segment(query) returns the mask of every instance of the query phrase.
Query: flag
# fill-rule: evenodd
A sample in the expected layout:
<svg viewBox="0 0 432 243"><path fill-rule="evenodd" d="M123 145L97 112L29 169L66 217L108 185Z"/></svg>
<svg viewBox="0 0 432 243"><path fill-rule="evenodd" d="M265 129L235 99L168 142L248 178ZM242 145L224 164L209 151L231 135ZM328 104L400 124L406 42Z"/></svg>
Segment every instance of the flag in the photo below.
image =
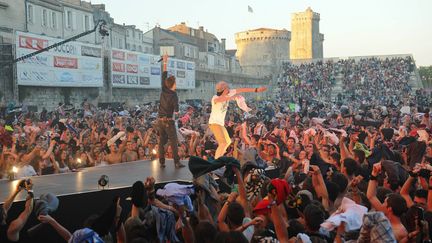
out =
<svg viewBox="0 0 432 243"><path fill-rule="evenodd" d="M253 11L252 7L248 5L248 12L253 13Z"/></svg>

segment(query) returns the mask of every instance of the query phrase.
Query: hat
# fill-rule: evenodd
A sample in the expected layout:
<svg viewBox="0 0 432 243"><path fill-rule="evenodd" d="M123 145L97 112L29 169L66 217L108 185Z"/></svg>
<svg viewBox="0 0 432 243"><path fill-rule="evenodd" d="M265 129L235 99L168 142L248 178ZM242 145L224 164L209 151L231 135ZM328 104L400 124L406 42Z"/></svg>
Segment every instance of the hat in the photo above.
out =
<svg viewBox="0 0 432 243"><path fill-rule="evenodd" d="M265 215L270 214L271 210L269 206L270 206L270 200L269 202L268 198L265 198L259 202L258 203L253 210L253 213L257 215Z"/></svg>
<svg viewBox="0 0 432 243"><path fill-rule="evenodd" d="M286 180L280 179L276 178L278 179L272 179L270 184L269 187L269 193L272 189L276 189L276 201L278 205L284 201L291 192L291 189Z"/></svg>
<svg viewBox="0 0 432 243"><path fill-rule="evenodd" d="M103 243L104 241L100 238L98 234L92 230L88 228L84 228L82 229L76 230L72 235L69 241L69 242L74 243L90 242L95 243Z"/></svg>

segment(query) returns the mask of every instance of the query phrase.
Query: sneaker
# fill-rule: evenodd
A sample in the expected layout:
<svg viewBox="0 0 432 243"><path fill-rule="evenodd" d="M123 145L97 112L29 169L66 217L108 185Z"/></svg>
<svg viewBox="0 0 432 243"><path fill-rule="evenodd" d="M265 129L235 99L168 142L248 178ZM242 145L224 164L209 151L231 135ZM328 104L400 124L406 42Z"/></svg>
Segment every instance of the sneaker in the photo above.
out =
<svg viewBox="0 0 432 243"><path fill-rule="evenodd" d="M175 164L175 168L178 168L176 169L181 168L185 167L185 165L180 162L179 162Z"/></svg>

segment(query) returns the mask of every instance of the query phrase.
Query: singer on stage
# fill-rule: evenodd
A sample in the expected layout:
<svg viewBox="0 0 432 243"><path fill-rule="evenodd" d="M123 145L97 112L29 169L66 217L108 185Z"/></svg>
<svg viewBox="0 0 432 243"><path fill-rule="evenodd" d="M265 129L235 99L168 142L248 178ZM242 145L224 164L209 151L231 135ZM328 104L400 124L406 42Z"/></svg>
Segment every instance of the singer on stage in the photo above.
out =
<svg viewBox="0 0 432 243"><path fill-rule="evenodd" d="M178 97L176 91L176 80L174 76L168 76L167 65L169 55L165 54L162 59L163 72L162 75L162 89L160 97L159 109L158 112L157 129L159 133L159 141L158 150L160 166L161 168L165 168L165 149L164 147L168 142L172 149L174 162L176 168L181 168L185 166L180 162L180 158L178 152L178 140L175 125L174 114L178 115L179 108L178 101Z"/></svg>

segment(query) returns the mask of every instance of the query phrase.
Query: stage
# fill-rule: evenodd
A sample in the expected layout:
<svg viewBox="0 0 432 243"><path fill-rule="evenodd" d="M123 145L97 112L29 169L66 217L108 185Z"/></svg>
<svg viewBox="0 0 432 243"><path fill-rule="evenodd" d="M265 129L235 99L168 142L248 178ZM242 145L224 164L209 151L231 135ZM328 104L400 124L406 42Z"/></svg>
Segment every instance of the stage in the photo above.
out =
<svg viewBox="0 0 432 243"><path fill-rule="evenodd" d="M36 198L42 194L50 192L58 196L62 196L99 191L103 188L98 188L98 181L102 174L109 176L109 185L104 189L117 189L131 187L134 182L138 180L144 181L149 176L153 176L157 183L161 183L175 181L192 181L192 175L187 167L179 169L175 169L173 160L166 160L166 168L161 169L157 160L152 161L142 161L130 162L98 167L85 168L78 172L74 172L41 176L31 177L34 185L33 189ZM0 204L4 204L3 203L16 187L19 180L9 181L11 180L0 180ZM16 197L15 201L24 201L27 193L21 193ZM183 161L184 164L187 165L187 161Z"/></svg>

